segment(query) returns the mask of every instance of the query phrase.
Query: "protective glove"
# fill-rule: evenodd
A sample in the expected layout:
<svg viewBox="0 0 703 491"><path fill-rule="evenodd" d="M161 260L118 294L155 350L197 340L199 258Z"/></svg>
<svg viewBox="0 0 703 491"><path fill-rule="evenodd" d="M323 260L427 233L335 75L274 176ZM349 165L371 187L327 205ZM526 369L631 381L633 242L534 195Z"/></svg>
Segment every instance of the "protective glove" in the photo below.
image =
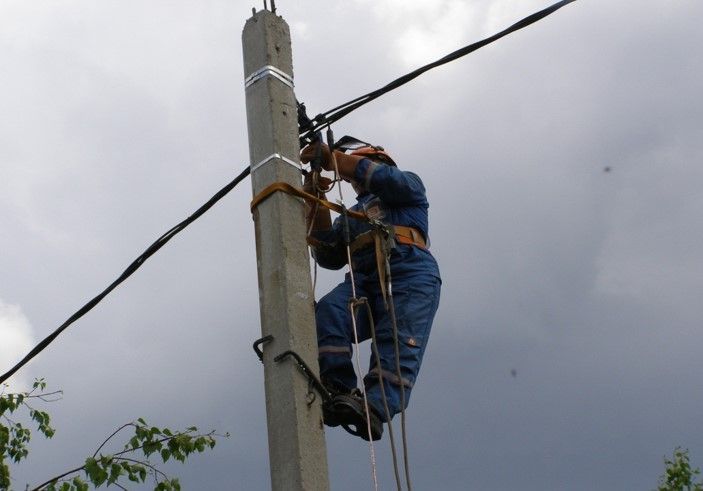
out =
<svg viewBox="0 0 703 491"><path fill-rule="evenodd" d="M317 151L317 145L320 145L321 165L323 169L330 171L335 171L334 164L329 147L323 143L314 143L307 146L302 150L300 159L304 163L309 163L314 159ZM341 177L348 180L352 178L357 164L362 158L361 156L349 155L335 149L334 153Z"/></svg>
<svg viewBox="0 0 703 491"><path fill-rule="evenodd" d="M324 170L333 170L333 164L329 147L323 143L312 143L304 148L301 153L301 161L306 164L313 161L317 153L319 148L321 160L320 164Z"/></svg>
<svg viewBox="0 0 703 491"><path fill-rule="evenodd" d="M329 189L331 184L332 184L333 180L319 175L317 177L317 189L315 189L315 184L313 181L314 172L309 172L305 177L303 187L303 191L318 196L323 195Z"/></svg>

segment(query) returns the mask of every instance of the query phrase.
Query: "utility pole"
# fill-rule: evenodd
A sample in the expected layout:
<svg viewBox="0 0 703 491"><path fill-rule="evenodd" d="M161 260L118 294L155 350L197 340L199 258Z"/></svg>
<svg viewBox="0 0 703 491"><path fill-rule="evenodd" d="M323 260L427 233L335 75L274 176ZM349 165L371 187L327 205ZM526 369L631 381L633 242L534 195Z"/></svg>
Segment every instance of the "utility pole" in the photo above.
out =
<svg viewBox="0 0 703 491"><path fill-rule="evenodd" d="M317 373L317 352L312 285L306 239L303 200L278 191L258 205L253 214L255 228L262 336L272 336L271 340L262 345L264 369L270 469L273 491L329 490L326 449L319 394L310 405L309 384L292 356L274 361L277 355L292 349ZM273 182L284 182L300 188L301 180L296 100L294 95L290 32L287 23L277 15L272 1L272 11L264 10L255 13L246 23L242 34L251 176L254 197Z"/></svg>

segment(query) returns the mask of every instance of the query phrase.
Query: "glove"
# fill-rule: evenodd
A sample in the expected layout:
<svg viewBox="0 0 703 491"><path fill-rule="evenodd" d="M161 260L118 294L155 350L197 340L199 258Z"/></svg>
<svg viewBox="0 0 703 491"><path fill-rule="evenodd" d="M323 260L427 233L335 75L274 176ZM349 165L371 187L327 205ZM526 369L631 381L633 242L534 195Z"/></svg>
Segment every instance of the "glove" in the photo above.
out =
<svg viewBox="0 0 703 491"><path fill-rule="evenodd" d="M303 187L303 191L318 196L324 195L324 194L330 187L334 180L318 175L317 178L317 189L315 189L315 185L313 177L315 173L311 172L305 176Z"/></svg>
<svg viewBox="0 0 703 491"><path fill-rule="evenodd" d="M320 144L320 150L321 164L322 168L328 171L334 171L334 165L329 148L325 143L314 143L307 146L302 150L300 158L303 163L309 163L315 158L318 147ZM357 164L363 157L356 155L348 155L340 151L336 150L334 152L341 177L348 180L352 178Z"/></svg>
<svg viewBox="0 0 703 491"><path fill-rule="evenodd" d="M328 146L323 143L314 143L307 146L302 150L300 158L303 163L309 163L313 161L318 151L318 144L320 153L321 161L320 163L323 169L330 171L334 170L330 151ZM341 152L337 152L339 155Z"/></svg>

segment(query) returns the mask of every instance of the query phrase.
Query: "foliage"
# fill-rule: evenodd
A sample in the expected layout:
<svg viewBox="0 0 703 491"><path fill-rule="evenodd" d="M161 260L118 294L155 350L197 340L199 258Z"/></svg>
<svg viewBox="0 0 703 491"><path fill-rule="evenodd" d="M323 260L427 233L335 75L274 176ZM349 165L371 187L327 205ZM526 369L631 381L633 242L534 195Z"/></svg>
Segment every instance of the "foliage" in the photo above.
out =
<svg viewBox="0 0 703 491"><path fill-rule="evenodd" d="M177 478L171 478L157 468L149 459L156 455L163 464L172 459L184 463L191 454L203 452L214 447L216 443L216 433L199 434L196 427L190 427L180 432L149 425L140 417L136 422L127 423L115 430L82 465L58 475L35 487L32 491L87 491L90 486L113 485L125 490L121 483L128 481L143 484L150 475L155 481L154 491L179 491L181 487ZM50 425L50 415L46 412L37 410L30 406L27 401L35 398L45 402L51 402L62 396L60 391L48 393L43 392L47 385L42 378L34 382L32 392L15 394L0 392L0 491L10 489L10 471L7 459L16 463L27 457L31 431L20 423L13 422L8 415L23 408L27 409L30 418L36 423L38 431L48 438L52 437L55 431ZM103 450L120 432L130 428L134 431L133 435L120 451L103 454Z"/></svg>
<svg viewBox="0 0 703 491"><path fill-rule="evenodd" d="M703 491L703 483L694 481L701 472L698 468L692 469L689 462L688 449L684 450L678 447L674 451L673 461L665 457L665 474L659 478L659 485L656 491Z"/></svg>
<svg viewBox="0 0 703 491"><path fill-rule="evenodd" d="M36 423L38 431L47 438L51 438L55 431L50 425L50 416L47 412L38 410L31 406L29 401L38 400L46 402L56 400L62 395L60 391L48 393L44 391L47 383L42 379L36 379L30 392L18 393L5 393L5 385L0 392L0 490L10 489L10 471L7 460L18 463L28 455L28 447L31 437L31 430L19 422L16 422L9 416L21 409L26 409L31 419Z"/></svg>

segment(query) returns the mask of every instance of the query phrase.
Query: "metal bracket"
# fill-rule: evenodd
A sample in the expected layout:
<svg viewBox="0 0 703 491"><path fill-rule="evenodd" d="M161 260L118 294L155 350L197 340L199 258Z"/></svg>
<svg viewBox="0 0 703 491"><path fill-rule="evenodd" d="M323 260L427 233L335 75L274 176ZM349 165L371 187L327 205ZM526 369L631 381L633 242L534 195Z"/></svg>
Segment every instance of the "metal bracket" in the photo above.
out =
<svg viewBox="0 0 703 491"><path fill-rule="evenodd" d="M263 363L263 353L259 346L274 339L273 335L267 335L257 340L253 343L253 348L256 354L260 361Z"/></svg>
<svg viewBox="0 0 703 491"><path fill-rule="evenodd" d="M250 171L252 174L259 168L271 161L275 159L280 159L285 163L295 167L298 171L302 171L302 164L286 157L281 155L280 153L273 153L251 167Z"/></svg>
<svg viewBox="0 0 703 491"><path fill-rule="evenodd" d="M274 359L275 362L279 362L289 356L294 357L299 367L303 373L308 379L311 385L315 388L325 401L331 401L332 397L330 393L315 375L311 369L301 357L296 352L289 350L277 355Z"/></svg>
<svg viewBox="0 0 703 491"><path fill-rule="evenodd" d="M262 79L269 76L274 77L289 87L294 89L293 77L289 75L273 65L267 65L257 70L245 78L244 85L245 83L245 89Z"/></svg>

